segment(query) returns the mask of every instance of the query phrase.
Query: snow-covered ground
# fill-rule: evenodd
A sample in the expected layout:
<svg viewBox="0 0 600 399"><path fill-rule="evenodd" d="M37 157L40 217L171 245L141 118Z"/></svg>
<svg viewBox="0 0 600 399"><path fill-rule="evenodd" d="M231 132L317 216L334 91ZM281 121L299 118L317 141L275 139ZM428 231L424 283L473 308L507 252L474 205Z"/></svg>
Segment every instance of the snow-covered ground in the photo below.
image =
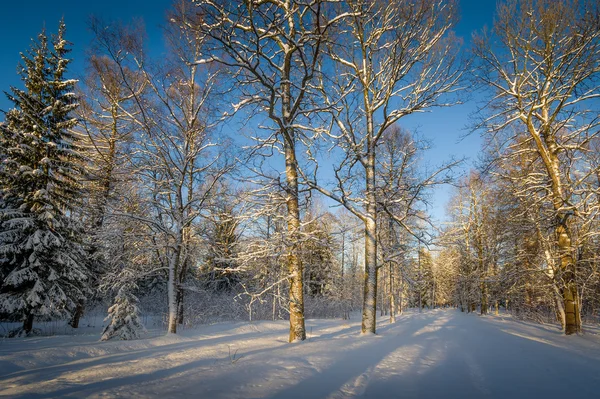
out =
<svg viewBox="0 0 600 399"><path fill-rule="evenodd" d="M226 323L185 330L181 335L163 336L134 341L97 342L99 335L63 336L0 340L0 397L149 397L238 398L457 398L598 398L600 394L600 337L593 333L565 338L555 327L520 322L505 316L481 317L452 310L434 310L420 314L408 312L391 326L384 317L379 322L377 336L360 336L360 320L307 320L308 340L301 343L287 344L287 322Z"/></svg>

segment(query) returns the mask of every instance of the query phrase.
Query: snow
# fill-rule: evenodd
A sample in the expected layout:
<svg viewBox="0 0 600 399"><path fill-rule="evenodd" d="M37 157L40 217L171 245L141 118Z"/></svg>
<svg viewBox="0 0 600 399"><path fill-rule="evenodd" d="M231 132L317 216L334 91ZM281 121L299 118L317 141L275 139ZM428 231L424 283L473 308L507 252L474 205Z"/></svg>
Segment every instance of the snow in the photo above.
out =
<svg viewBox="0 0 600 399"><path fill-rule="evenodd" d="M452 310L434 310L420 314L409 312L398 318L396 324L387 324L387 318L379 318L377 336L360 336L360 320L306 320L307 341L288 344L288 322L224 323L185 330L181 333L138 340L98 342L99 334L11 339L0 342L0 397L185 397L208 398L529 398L597 397L600 388L600 337L591 331L582 336L564 336L556 327L521 322L506 316L480 316Z"/></svg>

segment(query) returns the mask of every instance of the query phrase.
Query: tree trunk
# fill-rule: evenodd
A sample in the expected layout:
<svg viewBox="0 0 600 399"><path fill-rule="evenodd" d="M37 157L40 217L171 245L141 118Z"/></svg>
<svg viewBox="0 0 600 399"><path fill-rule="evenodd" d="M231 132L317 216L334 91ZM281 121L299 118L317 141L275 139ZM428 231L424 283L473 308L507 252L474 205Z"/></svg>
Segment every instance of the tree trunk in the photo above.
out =
<svg viewBox="0 0 600 399"><path fill-rule="evenodd" d="M180 286L179 288L178 286L176 299L177 303L177 324L179 325L183 325L184 321L184 291Z"/></svg>
<svg viewBox="0 0 600 399"><path fill-rule="evenodd" d="M172 259L169 260L168 281L168 303L169 307L168 322L168 333L176 334L177 330L177 312L176 289L175 275L176 277L175 268L175 261Z"/></svg>
<svg viewBox="0 0 600 399"><path fill-rule="evenodd" d="M487 290L487 286L486 282L482 280L481 285L481 305L480 314L483 315L487 314L488 312Z"/></svg>
<svg viewBox="0 0 600 399"><path fill-rule="evenodd" d="M303 270L302 265L297 253L299 237L300 221L298 198L298 175L296 158L293 137L288 134L285 147L286 165L287 191L288 234L291 242L287 259L289 276L290 324L289 342L306 340L304 313Z"/></svg>
<svg viewBox="0 0 600 399"><path fill-rule="evenodd" d="M288 238L289 245L287 263L289 275L290 323L289 342L306 340L304 309L303 268L298 253L300 222L298 191L298 166L295 149L296 139L295 133L290 126L292 122L292 110L291 71L293 50L289 48L282 48L284 52L283 67L281 73L281 113L282 117L280 126L283 139L286 167L286 194ZM290 13L289 20L290 26L293 30L294 21Z"/></svg>
<svg viewBox="0 0 600 399"><path fill-rule="evenodd" d="M383 283L382 282L382 287L380 287L381 291L380 292L379 300L380 316L382 317L387 314L387 307L385 302L386 294L386 290L385 283L386 281L385 270L382 270L382 274L381 279Z"/></svg>
<svg viewBox="0 0 600 399"><path fill-rule="evenodd" d="M422 280L421 269L421 255L420 242L419 240L418 253L418 299L419 313L422 313L422 285L421 278Z"/></svg>
<svg viewBox="0 0 600 399"><path fill-rule="evenodd" d="M23 324L23 331L27 334L31 333L31 332L33 328L34 315L32 313L28 313L25 318Z"/></svg>
<svg viewBox="0 0 600 399"><path fill-rule="evenodd" d="M83 301L79 301L74 312L70 321L69 320L69 325L73 328L78 328L80 320L83 314L84 309L84 305Z"/></svg>
<svg viewBox="0 0 600 399"><path fill-rule="evenodd" d="M562 290L564 304L565 320L565 334L568 335L575 334L581 332L581 316L579 306L579 298L577 288L573 278L569 275L573 272L567 272L567 280Z"/></svg>
<svg viewBox="0 0 600 399"><path fill-rule="evenodd" d="M396 305L396 301L394 284L393 271L393 264L391 261L389 264L389 288L390 300L389 298L390 304L390 323L395 323Z"/></svg>
<svg viewBox="0 0 600 399"><path fill-rule="evenodd" d="M402 315L403 309L403 278L401 272L399 277L398 302L398 314Z"/></svg>
<svg viewBox="0 0 600 399"><path fill-rule="evenodd" d="M186 240L186 229L183 224L184 215L181 197L178 198L179 206L178 213L179 219L176 226L177 230L176 247L175 251L169 260L168 281L168 300L169 310L168 333L176 334L177 330L177 325L180 317L179 310L179 305L183 306L183 298L182 285L185 274L185 267L187 252L184 248ZM183 307L181 310L183 314Z"/></svg>
<svg viewBox="0 0 600 399"><path fill-rule="evenodd" d="M341 239L342 237L341 248L341 292L342 314L342 320L348 320L347 314L346 293L347 289L344 277L345 263L345 236L346 232L342 230Z"/></svg>
<svg viewBox="0 0 600 399"><path fill-rule="evenodd" d="M571 215L562 209L564 204L566 203L563 190L563 184L561 180L561 165L559 155L559 147L548 126L540 132L536 132L530 123L527 128L534 139L551 181L551 196L557 220L556 235L557 246L560 259L560 276L557 282L563 300L565 316L565 334L569 335L581 332L581 316L579 306L579 297L576 280L576 267L572 252L572 238L568 223ZM542 115L547 119L549 110L545 106L542 110Z"/></svg>
<svg viewBox="0 0 600 399"><path fill-rule="evenodd" d="M365 222L365 262L364 285L364 295L362 315L362 333L376 334L376 316L377 294L377 241L375 179L375 149L371 148L368 155L366 163L366 197L367 201Z"/></svg>
<svg viewBox="0 0 600 399"><path fill-rule="evenodd" d="M390 323L395 323L396 307L396 300L394 282L394 271L393 262L389 261L388 269L389 277L389 291L390 313ZM387 237L388 241L388 248L391 250L393 246L393 222L391 218L388 218L388 233Z"/></svg>
<svg viewBox="0 0 600 399"><path fill-rule="evenodd" d="M565 334L569 335L581 332L581 316L579 306L579 296L575 280L575 262L572 255L571 239L570 232L566 223L566 216L562 216L561 222L557 228L557 238L560 257L560 265L562 277L561 293L563 298L565 318Z"/></svg>

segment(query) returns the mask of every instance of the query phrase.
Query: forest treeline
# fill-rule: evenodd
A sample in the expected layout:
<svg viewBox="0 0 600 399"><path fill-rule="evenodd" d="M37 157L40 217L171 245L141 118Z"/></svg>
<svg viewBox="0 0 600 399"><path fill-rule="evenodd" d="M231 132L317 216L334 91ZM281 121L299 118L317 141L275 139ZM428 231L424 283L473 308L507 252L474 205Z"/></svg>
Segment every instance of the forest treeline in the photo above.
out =
<svg viewBox="0 0 600 399"><path fill-rule="evenodd" d="M142 21L127 23L89 19L94 38L89 47L84 77L77 80L68 74L70 46L62 20L55 36L42 32L23 56L19 71L23 87L11 87L7 95L13 105L0 124L0 320L23 323L9 335L34 334L34 322L64 318L76 329L86 310L97 306L109 308L102 339L138 337L144 329L141 312L164 313L168 332L175 333L180 325L227 319L290 319L290 342L306 339L305 317L349 317L351 312L362 309L362 333L375 333L377 312L394 317L408 307L455 306L466 312L510 311L518 317L561 324L566 335L580 332L584 322L597 323L600 304L600 137L600 7L595 1L507 0L498 4L493 27L473 34L468 46L452 32L459 18L458 1L278 0L269 1L181 0L170 6L164 26L165 52L156 58L148 48ZM402 127L404 117L458 104L474 91L483 101L469 122L474 133L484 138L477 168L460 178L461 159L435 165L427 160L428 141ZM455 184L446 224L436 226L426 211L435 186Z"/></svg>

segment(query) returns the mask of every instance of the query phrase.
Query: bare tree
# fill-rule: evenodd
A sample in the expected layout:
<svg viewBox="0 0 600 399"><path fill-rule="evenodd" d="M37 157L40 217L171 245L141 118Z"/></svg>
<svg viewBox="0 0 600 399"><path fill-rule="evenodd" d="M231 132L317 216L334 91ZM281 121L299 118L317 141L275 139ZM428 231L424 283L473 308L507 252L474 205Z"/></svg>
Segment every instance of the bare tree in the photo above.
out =
<svg viewBox="0 0 600 399"><path fill-rule="evenodd" d="M243 107L253 107L266 114L273 125L267 128L270 133L267 137L257 137L258 144L253 151L258 152L264 149L278 151L285 160L285 199L287 208L288 244L287 266L289 274L290 342L305 339L302 265L298 256L298 247L300 224L298 164L297 148L304 134L312 130L306 120L315 112L315 108L309 105L313 90L313 82L319 70L321 53L328 29L340 16L327 20L325 10L328 0L288 0L231 2L223 0L195 0L201 18L194 27L210 38L213 45L208 56L197 59L198 64L210 61L216 61L227 67L232 73L233 85L240 100L234 107L234 112Z"/></svg>
<svg viewBox="0 0 600 399"><path fill-rule="evenodd" d="M106 240L106 221L114 209L119 206L119 197L128 191L128 184L132 183L128 166L129 151L136 127L120 109L127 109L131 112L136 113L132 108L135 104L133 96L129 92L127 85L134 87L136 92L141 93L145 90L144 78L127 69L121 71L111 59L93 51L87 61L88 71L83 82L81 106L77 110L81 128L85 133L85 144L87 148L88 172L86 187L87 194L86 219L88 228L91 232L91 255L95 278L99 277L112 260L107 258L114 256ZM74 328L78 328L79 322L84 310L84 303L80 302L69 323ZM107 229L115 229L113 225Z"/></svg>
<svg viewBox="0 0 600 399"><path fill-rule="evenodd" d="M342 153L342 160L335 168L335 188L330 190L316 183L318 167L312 182L312 186L344 206L363 221L365 234L365 267L362 333L375 333L376 327L377 269L377 207L376 170L378 145L385 131L404 116L424 111L433 106L451 105L440 101L440 96L455 92L462 72L456 57L457 41L449 32L456 20L456 3L452 1L396 1L392 2L358 0L344 2L340 6L348 16L344 18L329 49L328 55L332 62L333 78L321 82L325 104L333 109L330 136Z"/></svg>
<svg viewBox="0 0 600 399"><path fill-rule="evenodd" d="M491 110L478 126L485 129L486 133L497 141L509 144L506 154L518 155L528 151L540 160L541 167L527 176L528 187L524 193L538 192L543 187L543 202L551 204L554 235L555 254L557 259L554 278L563 301L565 313L565 334L572 334L581 331L580 296L577 285L576 249L579 245L573 230L573 221L586 219L590 215L585 210L582 190L595 172L577 161L597 132L600 120L593 100L600 97L600 22L597 2L578 1L558 2L547 0L511 0L499 5L494 29L489 35L486 31L475 40L475 52L480 62L478 80L493 91L493 97L487 109Z"/></svg>
<svg viewBox="0 0 600 399"><path fill-rule="evenodd" d="M127 162L130 146L136 127L127 115L136 114L134 96L130 94L131 87L139 96L146 88L144 77L127 68L120 70L115 62L106 56L94 53L88 59L88 73L84 81L84 92L82 105L78 111L82 126L87 136L87 144L90 149L89 154L92 186L91 191L91 200L93 228L101 228L107 212L107 206L113 192L121 181L127 180ZM126 109L127 113L120 111Z"/></svg>
<svg viewBox="0 0 600 399"><path fill-rule="evenodd" d="M204 38L189 27L197 22L197 15L190 12L190 5L176 4L169 16L169 24L165 32L170 55L160 63L151 63L145 57L139 30L130 31L115 23L107 28L98 24L92 26L99 44L115 64L135 105L134 112L124 107L119 108L138 128L136 147L131 158L134 174L151 212L143 215L124 214L120 216L134 218L148 225L153 232L154 251L160 264L156 269L167 272L169 314L168 333L176 333L180 307L177 302L182 300L182 284L190 266L193 249L193 224L199 220L204 205L210 196L216 183L230 168L229 164L222 162L215 143L210 138L211 128L215 119L213 111L218 71L214 71L209 65L200 65L195 61L200 57ZM136 84L127 78L128 70L134 70L143 77L146 88L144 93L139 92Z"/></svg>

